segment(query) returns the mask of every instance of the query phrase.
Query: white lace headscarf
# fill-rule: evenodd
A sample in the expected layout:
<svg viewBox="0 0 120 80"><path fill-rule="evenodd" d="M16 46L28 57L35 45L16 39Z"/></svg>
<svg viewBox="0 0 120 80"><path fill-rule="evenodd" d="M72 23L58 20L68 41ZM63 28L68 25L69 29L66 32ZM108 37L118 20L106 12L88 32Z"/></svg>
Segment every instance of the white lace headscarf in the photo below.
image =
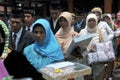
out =
<svg viewBox="0 0 120 80"><path fill-rule="evenodd" d="M91 13L87 16L86 21L86 28L88 32L92 33L96 32L98 20L97 21L97 16L94 14ZM91 29L90 27L89 29L88 22L90 18L91 20L91 18L95 19L96 23L96 26L95 27Z"/></svg>

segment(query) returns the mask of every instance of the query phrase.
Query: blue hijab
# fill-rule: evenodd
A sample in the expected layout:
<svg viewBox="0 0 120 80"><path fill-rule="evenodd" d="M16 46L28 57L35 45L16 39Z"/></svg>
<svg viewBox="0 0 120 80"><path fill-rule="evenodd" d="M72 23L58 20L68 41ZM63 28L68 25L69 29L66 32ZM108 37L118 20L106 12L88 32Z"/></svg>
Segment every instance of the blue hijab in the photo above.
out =
<svg viewBox="0 0 120 80"><path fill-rule="evenodd" d="M63 60L64 58L63 53L53 33L51 30L50 25L48 21L44 19L38 19L38 20L34 22L32 26L33 26L33 29L36 24L41 24L43 27L46 33L46 36L43 42L41 43L36 42L36 41L31 45L25 48L24 50L24 54L25 54L27 58L36 69L39 69L51 63L56 61ZM36 56L39 55L39 59L35 57L38 57ZM34 55L35 54L37 53L37 55ZM39 60L35 60L36 59L37 59Z"/></svg>
<svg viewBox="0 0 120 80"><path fill-rule="evenodd" d="M57 57L56 53L57 55L59 51L60 55L62 52L58 43L50 28L50 24L44 19L40 19L36 21L33 25L34 28L35 24L40 24L44 27L46 34L46 36L43 42L41 43L39 43L35 42L34 45L34 50L43 55L52 56L52 55L56 55Z"/></svg>

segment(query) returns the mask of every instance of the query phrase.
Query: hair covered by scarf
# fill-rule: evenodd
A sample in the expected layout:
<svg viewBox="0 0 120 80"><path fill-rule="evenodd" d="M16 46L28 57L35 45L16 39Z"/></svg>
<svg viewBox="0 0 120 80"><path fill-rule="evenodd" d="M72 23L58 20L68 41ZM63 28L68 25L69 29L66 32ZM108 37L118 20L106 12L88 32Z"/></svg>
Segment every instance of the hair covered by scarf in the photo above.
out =
<svg viewBox="0 0 120 80"><path fill-rule="evenodd" d="M98 23L97 16L94 14L91 13L87 16L86 21L86 27L89 32L95 32L97 27L97 21ZM90 27L89 29L88 23L89 19L95 19L96 23L96 26L95 27L91 29Z"/></svg>
<svg viewBox="0 0 120 80"><path fill-rule="evenodd" d="M36 41L32 44L24 49L24 54L30 62L35 68L39 70L40 69L43 67L44 67L49 64L56 61L63 60L64 60L63 52L62 51L56 39L55 38L54 34L53 33L50 28L50 25L48 21L44 19L39 19L35 21L32 26L35 27L36 23L38 26L38 24L42 25L45 31L46 35L45 40L44 38L43 42L40 43Z"/></svg>
<svg viewBox="0 0 120 80"><path fill-rule="evenodd" d="M59 46L58 42L56 40L54 35L51 31L49 23L45 20L44 19L40 19L36 21L33 25L34 26L36 24L41 24L45 30L46 34L45 41L44 39L43 43L39 43L39 45L36 41L35 44L34 48L35 47L34 49L39 51L41 53L47 55L47 54L50 55L52 53L57 53L55 51L59 49L60 49ZM52 47L51 48L51 46L52 46ZM62 53L62 52L61 51L61 53Z"/></svg>
<svg viewBox="0 0 120 80"><path fill-rule="evenodd" d="M58 20L62 17L63 17L67 20L68 24L68 28L71 28L72 16L73 15L69 12L62 12L58 18Z"/></svg>
<svg viewBox="0 0 120 80"><path fill-rule="evenodd" d="M61 47L64 54L66 54L66 52L71 42L73 37L79 34L76 32L72 29L71 30L72 17L71 13L67 12L62 12L59 17L58 20L62 17L64 17L67 21L68 22L68 26L65 26L67 27L63 29L62 26L55 35L55 36Z"/></svg>
<svg viewBox="0 0 120 80"><path fill-rule="evenodd" d="M95 7L90 11L93 12L100 12L98 13L102 14L102 9L99 7Z"/></svg>
<svg viewBox="0 0 120 80"><path fill-rule="evenodd" d="M113 31L114 30L115 30L116 25L114 23L112 19L112 18L111 14L107 13L108 14L103 14L103 19L106 17L108 17L110 20L108 24L109 24Z"/></svg>

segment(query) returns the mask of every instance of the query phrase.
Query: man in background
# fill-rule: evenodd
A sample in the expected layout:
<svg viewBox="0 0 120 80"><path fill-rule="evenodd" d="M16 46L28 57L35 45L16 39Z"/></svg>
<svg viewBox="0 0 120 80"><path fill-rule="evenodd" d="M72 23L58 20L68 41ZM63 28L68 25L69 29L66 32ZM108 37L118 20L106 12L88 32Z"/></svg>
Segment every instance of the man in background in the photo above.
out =
<svg viewBox="0 0 120 80"><path fill-rule="evenodd" d="M25 29L31 32L32 32L32 24L35 20L36 19L35 16L35 10L28 8L26 9L24 9L25 21Z"/></svg>
<svg viewBox="0 0 120 80"><path fill-rule="evenodd" d="M76 21L74 25L74 31L78 32L78 34L81 30L81 29L85 28L85 12L81 11L76 11Z"/></svg>
<svg viewBox="0 0 120 80"><path fill-rule="evenodd" d="M60 3L56 2L51 2L50 9L50 17L46 19L49 21L49 22L51 26L51 29L54 34L59 30L60 26L58 22L58 17L62 11Z"/></svg>
<svg viewBox="0 0 120 80"><path fill-rule="evenodd" d="M24 48L34 42L34 38L32 34L33 33L29 33L31 32L25 30L24 27L25 23L24 22L25 15L24 17L24 11L22 10L17 10L19 9L15 10L12 10L11 14L10 15L10 19L9 17L11 29L9 30L11 31L10 34L10 40L9 38L10 42L9 40L10 44L9 42L9 47L13 49L14 50L18 51L19 52L23 52Z"/></svg>

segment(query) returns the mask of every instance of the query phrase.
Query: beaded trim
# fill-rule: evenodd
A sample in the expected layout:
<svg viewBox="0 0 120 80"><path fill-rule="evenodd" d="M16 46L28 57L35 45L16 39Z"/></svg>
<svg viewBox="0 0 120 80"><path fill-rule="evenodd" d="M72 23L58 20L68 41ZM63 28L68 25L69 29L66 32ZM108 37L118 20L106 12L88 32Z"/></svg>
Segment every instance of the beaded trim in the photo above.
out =
<svg viewBox="0 0 120 80"><path fill-rule="evenodd" d="M5 43L3 52L1 58L4 59L7 57L8 51L9 41L9 37L10 33L8 28L6 24L1 20L0 19L0 24L5 34Z"/></svg>

